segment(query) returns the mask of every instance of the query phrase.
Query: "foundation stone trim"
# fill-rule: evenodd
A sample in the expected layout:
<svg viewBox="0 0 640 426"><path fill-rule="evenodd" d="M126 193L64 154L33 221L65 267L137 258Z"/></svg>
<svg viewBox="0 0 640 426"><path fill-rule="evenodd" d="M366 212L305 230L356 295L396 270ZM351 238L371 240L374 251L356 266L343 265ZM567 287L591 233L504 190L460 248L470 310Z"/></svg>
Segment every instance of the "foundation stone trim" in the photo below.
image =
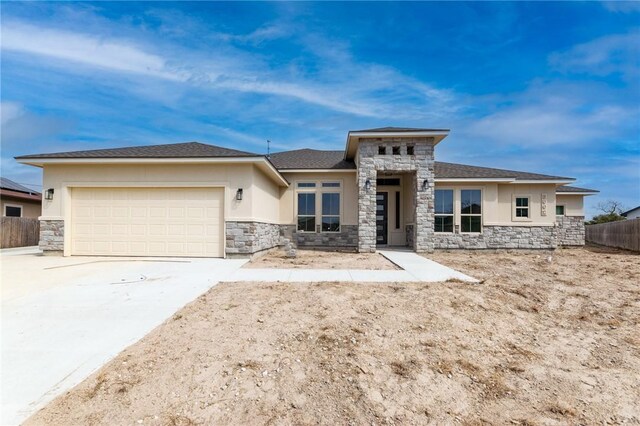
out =
<svg viewBox="0 0 640 426"><path fill-rule="evenodd" d="M585 246L585 231L584 216L559 216L556 218L557 224L557 230L558 246Z"/></svg>
<svg viewBox="0 0 640 426"><path fill-rule="evenodd" d="M64 220L40 220L40 235L39 248L44 252L48 254L52 254L56 252L63 252L64 248L64 235L65 229L64 224Z"/></svg>
<svg viewBox="0 0 640 426"><path fill-rule="evenodd" d="M341 225L341 231L336 233L317 233L297 232L296 225L282 225L281 237L288 239L296 244L297 247L309 247L346 248L354 248L358 246L358 225Z"/></svg>
<svg viewBox="0 0 640 426"><path fill-rule="evenodd" d="M252 221L243 222L235 221L225 221L226 237L226 254L233 255L249 255L278 246L281 240L280 225L262 222Z"/></svg>
<svg viewBox="0 0 640 426"><path fill-rule="evenodd" d="M435 248L440 249L555 249L557 246L557 227L551 226L533 226L529 227L517 226L484 226L482 234L438 233L434 233Z"/></svg>

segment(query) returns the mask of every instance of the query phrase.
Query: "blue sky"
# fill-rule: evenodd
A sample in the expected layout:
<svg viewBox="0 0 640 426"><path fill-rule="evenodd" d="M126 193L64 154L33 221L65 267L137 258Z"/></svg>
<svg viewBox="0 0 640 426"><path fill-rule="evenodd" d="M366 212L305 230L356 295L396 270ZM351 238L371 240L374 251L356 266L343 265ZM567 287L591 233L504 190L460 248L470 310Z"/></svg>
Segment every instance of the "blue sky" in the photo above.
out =
<svg viewBox="0 0 640 426"><path fill-rule="evenodd" d="M347 130L391 125L450 128L452 134L436 148L437 160L577 177L576 185L599 189L602 194L587 199L589 216L598 200L615 199L630 207L640 204L640 2L609 2L285 3L237 3L105 2L89 3L3 2L1 31L2 175L23 183L41 183L40 170L14 163L13 156L32 153L189 141L194 140L262 153L266 152L266 139L271 139L273 151L302 148L343 149Z"/></svg>

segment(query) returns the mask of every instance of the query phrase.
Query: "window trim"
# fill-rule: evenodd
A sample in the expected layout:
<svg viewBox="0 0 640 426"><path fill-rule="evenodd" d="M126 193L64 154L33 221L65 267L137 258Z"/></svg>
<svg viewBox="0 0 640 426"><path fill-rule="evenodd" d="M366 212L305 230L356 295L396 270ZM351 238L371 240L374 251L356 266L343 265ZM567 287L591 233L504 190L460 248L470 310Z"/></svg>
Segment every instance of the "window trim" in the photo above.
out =
<svg viewBox="0 0 640 426"><path fill-rule="evenodd" d="M320 216L320 233L340 233L342 225L342 199L343 199L341 191L321 191ZM323 201L324 203L323 196L325 194L337 194L338 196L339 207L337 215L331 215L327 214L327 215L323 214L322 210L323 206ZM324 231L322 228L323 224L322 219L325 217L332 218L337 217L339 221L338 231ZM331 189L336 189L334 188L328 188Z"/></svg>
<svg viewBox="0 0 640 426"><path fill-rule="evenodd" d="M295 220L296 232L305 233L317 233L317 194L315 188L302 188L305 189L314 189L313 191L308 190L304 191L296 191L295 200L296 200L295 213L296 211ZM315 206L315 210L313 215L299 215L299 194L313 194L315 198L314 204ZM304 218L309 217L313 217L315 221L314 226L314 230L312 231L303 230L299 229L299 218Z"/></svg>
<svg viewBox="0 0 640 426"><path fill-rule="evenodd" d="M445 188L434 188L434 233L441 234L454 234L456 230L456 205L457 207L456 198L456 190L453 188L443 187ZM452 202L453 208L451 214L439 214L435 213L435 191L441 191L439 190L446 191L452 191ZM435 231L435 218L439 216L446 217L451 216L453 221L452 231Z"/></svg>
<svg viewBox="0 0 640 426"><path fill-rule="evenodd" d="M4 217L25 217L23 216L24 210L24 206L22 205L13 204L9 203L5 203L4 205L3 214ZM19 208L20 210L20 216L7 216L7 207Z"/></svg>
<svg viewBox="0 0 640 426"><path fill-rule="evenodd" d="M484 188L467 187L459 189L459 211L460 225L459 234L468 234L475 235L482 234L484 229L484 219L483 217L485 209L484 206ZM471 214L473 213L466 214L462 213L462 191L466 190L475 191L480 191L480 200L481 214ZM467 217L468 216L473 216L480 217L480 232L463 232L462 221L463 217Z"/></svg>
<svg viewBox="0 0 640 426"><path fill-rule="evenodd" d="M343 193L344 183L343 179L302 179L295 181L294 204L294 223L296 227L296 232L312 234L312 233L321 234L319 233L334 234L342 232L342 227L344 219L344 198ZM316 198L315 205L315 227L314 231L304 231L298 230L298 193L314 193ZM339 196L339 215L322 215L322 193L337 193ZM339 229L336 231L322 231L322 217L339 217ZM301 183L313 183L316 187L297 187ZM328 183L337 184L338 186L323 187L323 183ZM302 215L302 217L311 217L311 215Z"/></svg>
<svg viewBox="0 0 640 426"><path fill-rule="evenodd" d="M556 204L556 212L555 216L560 216L565 217L566 215L566 205L562 204ZM562 206L563 212L562 214L558 214L557 212L557 208Z"/></svg>
<svg viewBox="0 0 640 426"><path fill-rule="evenodd" d="M512 221L517 222L532 222L532 199L533 197L529 194L513 194L512 203ZM524 217L518 217L516 213L518 208L526 208L524 207L517 207L517 199L524 198L528 199L528 206L526 207L528 212L528 216Z"/></svg>

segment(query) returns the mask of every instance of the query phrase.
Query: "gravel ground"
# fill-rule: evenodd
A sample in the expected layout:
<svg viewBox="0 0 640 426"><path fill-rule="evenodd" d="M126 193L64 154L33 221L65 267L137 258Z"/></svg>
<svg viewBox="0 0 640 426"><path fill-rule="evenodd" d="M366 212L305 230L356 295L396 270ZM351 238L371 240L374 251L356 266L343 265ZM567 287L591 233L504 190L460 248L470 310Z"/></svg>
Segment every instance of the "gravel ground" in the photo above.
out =
<svg viewBox="0 0 640 426"><path fill-rule="evenodd" d="M213 288L65 395L61 396L30 418L25 424L132 425L278 424L367 425L394 424L516 424L527 425L640 423L640 255L588 248L542 252L466 252L436 253L428 257L484 280L480 285L454 282L430 284L305 283L289 284L226 283Z"/></svg>

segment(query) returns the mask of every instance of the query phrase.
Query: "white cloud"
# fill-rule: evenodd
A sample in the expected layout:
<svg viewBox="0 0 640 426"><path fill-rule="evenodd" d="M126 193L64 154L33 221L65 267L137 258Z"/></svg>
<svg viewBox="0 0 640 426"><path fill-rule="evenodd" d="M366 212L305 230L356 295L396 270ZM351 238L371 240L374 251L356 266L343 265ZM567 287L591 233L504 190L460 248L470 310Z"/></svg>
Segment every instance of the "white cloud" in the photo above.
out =
<svg viewBox="0 0 640 426"><path fill-rule="evenodd" d="M343 113L365 117L387 118L392 115L395 120L424 120L444 116L459 107L452 93L405 76L393 68L377 64L359 63L353 59L345 44L338 45L317 35L307 37L303 35L300 41L317 57L313 73L303 67L297 67L295 59L282 65L269 64L260 54L238 53L228 46L211 46L205 51L190 50L180 46L163 47L163 51L170 51L171 60L144 48L141 44L121 39L30 25L15 21L3 22L1 47L5 51L12 51L44 58L51 58L66 71L86 74L86 69L73 65L80 64L106 71L169 80L214 91L227 90L277 97L284 103L288 99ZM227 43L237 41L253 43L289 35L293 27L277 24L260 27L247 35L231 36ZM131 84L130 91L144 95L144 89ZM164 93L154 88L149 95L156 98L155 93Z"/></svg>
<svg viewBox="0 0 640 426"><path fill-rule="evenodd" d="M114 71L132 73L179 81L185 80L187 76L183 73L168 69L166 60L160 56L149 53L129 42L109 39L92 35L33 26L21 23L11 22L4 22L2 28L2 35L1 46L2 50L13 51L50 57Z"/></svg>
<svg viewBox="0 0 640 426"><path fill-rule="evenodd" d="M623 13L627 13L640 12L640 1L635 0L631 1L619 0L615 0L611 1L603 1L601 4L608 10L612 12Z"/></svg>
<svg viewBox="0 0 640 426"><path fill-rule="evenodd" d="M10 102L4 101L0 103L0 122L3 128L11 121L14 120L24 114L24 110L21 104L14 102Z"/></svg>
<svg viewBox="0 0 640 426"><path fill-rule="evenodd" d="M620 73L629 79L637 79L640 74L640 62L637 58L640 54L640 31L634 31L629 33L609 35L584 43L576 45L566 51L553 53L549 57L549 63L558 70L568 73L588 73L593 75L604 76Z"/></svg>

